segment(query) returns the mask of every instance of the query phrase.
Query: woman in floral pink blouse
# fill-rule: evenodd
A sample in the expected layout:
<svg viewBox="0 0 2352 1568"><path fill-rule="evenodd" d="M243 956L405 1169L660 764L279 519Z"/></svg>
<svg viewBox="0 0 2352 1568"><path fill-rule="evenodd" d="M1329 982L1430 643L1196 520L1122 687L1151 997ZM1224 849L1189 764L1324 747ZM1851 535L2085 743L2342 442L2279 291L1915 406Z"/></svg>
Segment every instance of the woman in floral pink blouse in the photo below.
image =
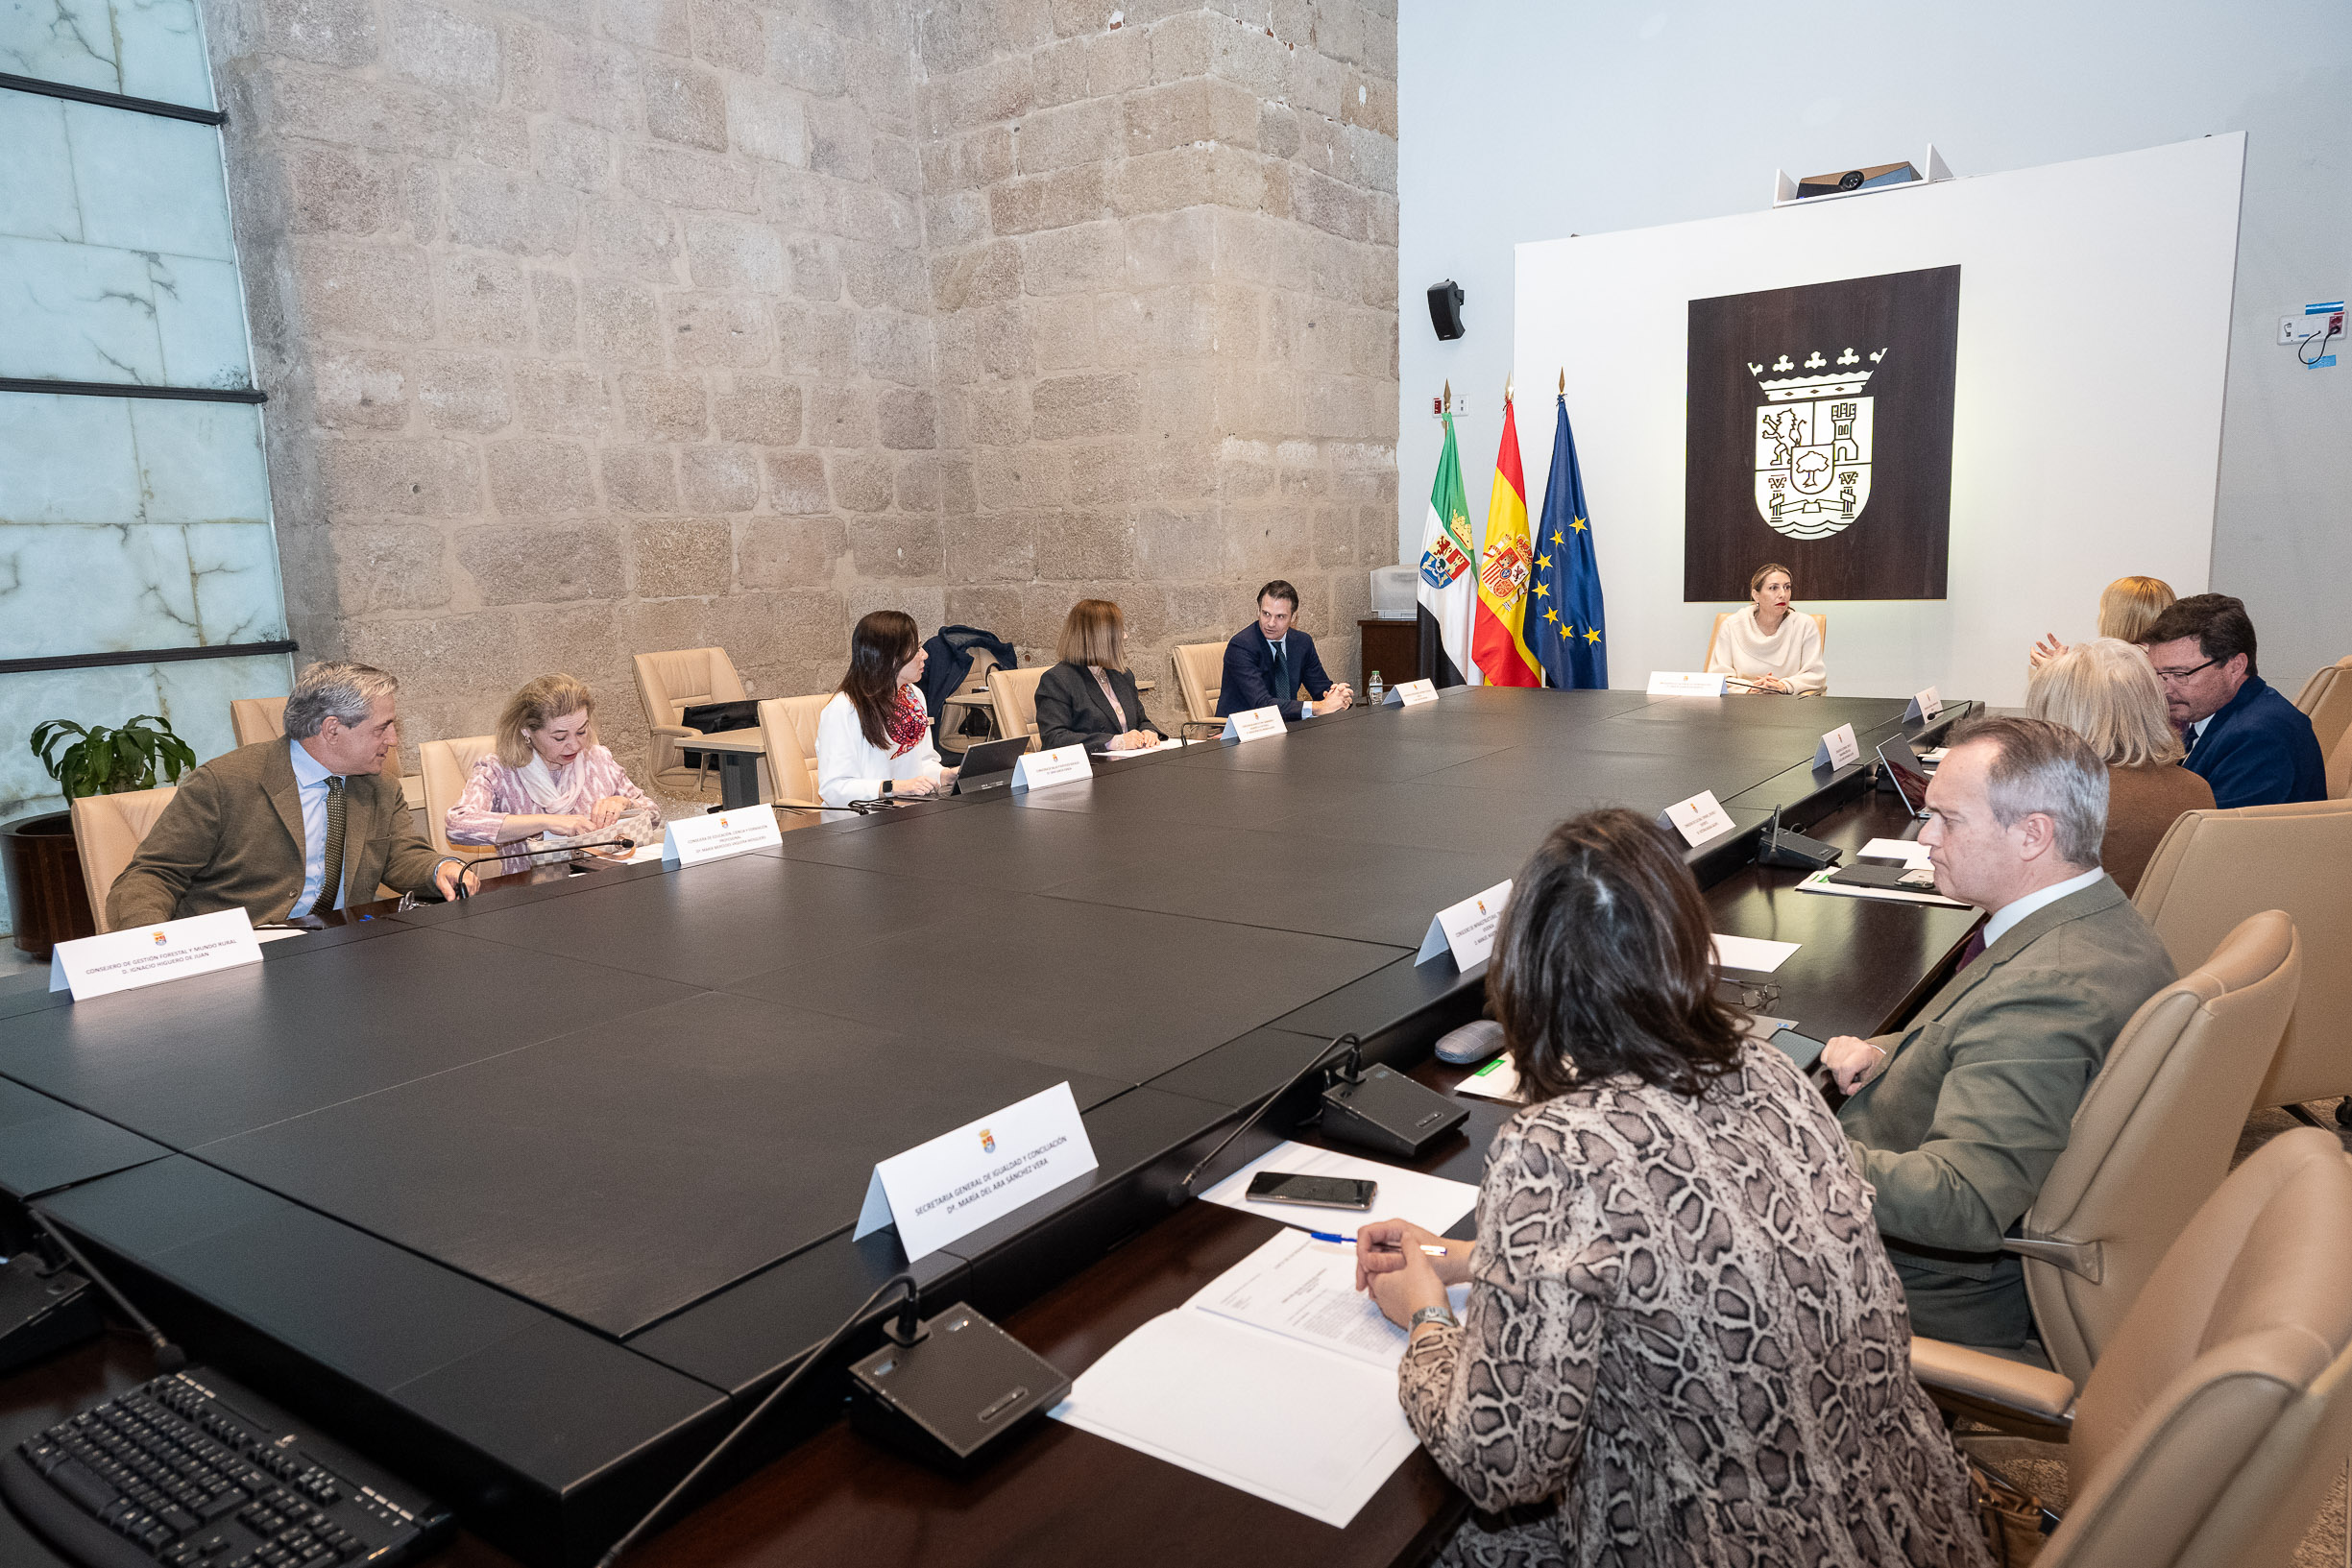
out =
<svg viewBox="0 0 2352 1568"><path fill-rule="evenodd" d="M527 869L524 849L560 847L568 842L622 838L641 845L660 836L662 817L659 807L635 784L608 749L592 738L594 699L586 683L560 673L532 680L509 701L497 724L494 751L478 760L464 793L446 814L446 831L452 843L509 845L498 865L501 872Z"/></svg>

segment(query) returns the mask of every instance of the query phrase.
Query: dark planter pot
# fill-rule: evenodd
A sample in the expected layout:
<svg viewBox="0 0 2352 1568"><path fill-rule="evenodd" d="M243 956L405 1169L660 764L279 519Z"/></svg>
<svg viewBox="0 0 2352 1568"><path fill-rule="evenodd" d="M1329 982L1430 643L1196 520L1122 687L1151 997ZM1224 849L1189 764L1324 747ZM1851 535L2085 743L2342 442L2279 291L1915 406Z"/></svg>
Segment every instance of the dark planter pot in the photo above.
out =
<svg viewBox="0 0 2352 1568"><path fill-rule="evenodd" d="M0 828L0 869L4 869L10 914L16 947L39 959L47 959L55 943L95 935L96 931L69 811L60 811L17 819Z"/></svg>

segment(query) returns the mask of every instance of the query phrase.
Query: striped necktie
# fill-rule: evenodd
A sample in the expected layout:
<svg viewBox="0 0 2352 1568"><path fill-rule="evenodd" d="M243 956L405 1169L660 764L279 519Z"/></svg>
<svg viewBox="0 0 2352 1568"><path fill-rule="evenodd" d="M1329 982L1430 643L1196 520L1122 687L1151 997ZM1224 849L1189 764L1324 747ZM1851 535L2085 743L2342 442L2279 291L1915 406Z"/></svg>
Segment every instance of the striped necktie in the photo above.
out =
<svg viewBox="0 0 2352 1568"><path fill-rule="evenodd" d="M327 778L327 829L322 866L322 883L320 892L312 906L312 913L340 907L346 829L345 781L340 775Z"/></svg>

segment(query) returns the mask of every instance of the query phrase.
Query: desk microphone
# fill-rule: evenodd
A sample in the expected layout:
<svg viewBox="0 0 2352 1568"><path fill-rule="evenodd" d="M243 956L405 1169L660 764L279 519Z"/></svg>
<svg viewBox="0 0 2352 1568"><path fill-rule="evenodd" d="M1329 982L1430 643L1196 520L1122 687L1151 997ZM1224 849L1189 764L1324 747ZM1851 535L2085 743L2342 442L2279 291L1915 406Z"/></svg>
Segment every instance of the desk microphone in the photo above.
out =
<svg viewBox="0 0 2352 1568"><path fill-rule="evenodd" d="M133 1321L150 1341L159 1373L169 1374L182 1369L189 1363L185 1351L165 1337L105 1275L93 1266L59 1227L29 1202L23 1206L27 1215L65 1254L84 1276L96 1284Z"/></svg>
<svg viewBox="0 0 2352 1568"><path fill-rule="evenodd" d="M1347 1075L1352 1078L1360 1070L1361 1042L1357 1034L1347 1033L1338 1037L1324 1046L1297 1073L1259 1103L1205 1156L1192 1168L1168 1194L1168 1206L1174 1210L1191 1198L1193 1186L1201 1171L1244 1132L1258 1122L1265 1113L1292 1089L1321 1068L1338 1048L1345 1046L1347 1051Z"/></svg>

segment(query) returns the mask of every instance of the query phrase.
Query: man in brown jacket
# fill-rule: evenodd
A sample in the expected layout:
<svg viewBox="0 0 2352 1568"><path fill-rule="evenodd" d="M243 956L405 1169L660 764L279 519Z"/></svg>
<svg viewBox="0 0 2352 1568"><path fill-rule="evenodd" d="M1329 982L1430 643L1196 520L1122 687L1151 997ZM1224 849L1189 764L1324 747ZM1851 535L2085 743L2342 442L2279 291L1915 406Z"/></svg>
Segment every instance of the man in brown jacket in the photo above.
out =
<svg viewBox="0 0 2352 1568"><path fill-rule="evenodd" d="M2072 1118L2114 1041L2139 1006L2176 976L2163 945L2098 864L2106 815L2107 769L2073 732L2042 719L1987 718L1962 730L1929 786L1921 843L1929 846L1938 890L1992 911L1954 976L1902 1031L1873 1039L1834 1038L1822 1056L1850 1098L1838 1113L1856 1165L1875 1190L1875 1218L1905 1289L1915 1331L1977 1346L2019 1347L2033 1329L2019 1259L2000 1247L2032 1204L2069 1136Z"/></svg>
<svg viewBox="0 0 2352 1568"><path fill-rule="evenodd" d="M441 856L417 832L398 782L379 772L397 742L396 680L385 672L355 663L319 663L304 669L285 704L285 738L256 742L207 761L184 779L106 900L109 923L117 929L242 906L258 926L374 900L379 882L402 892L437 889L445 900L477 884L460 858Z"/></svg>

